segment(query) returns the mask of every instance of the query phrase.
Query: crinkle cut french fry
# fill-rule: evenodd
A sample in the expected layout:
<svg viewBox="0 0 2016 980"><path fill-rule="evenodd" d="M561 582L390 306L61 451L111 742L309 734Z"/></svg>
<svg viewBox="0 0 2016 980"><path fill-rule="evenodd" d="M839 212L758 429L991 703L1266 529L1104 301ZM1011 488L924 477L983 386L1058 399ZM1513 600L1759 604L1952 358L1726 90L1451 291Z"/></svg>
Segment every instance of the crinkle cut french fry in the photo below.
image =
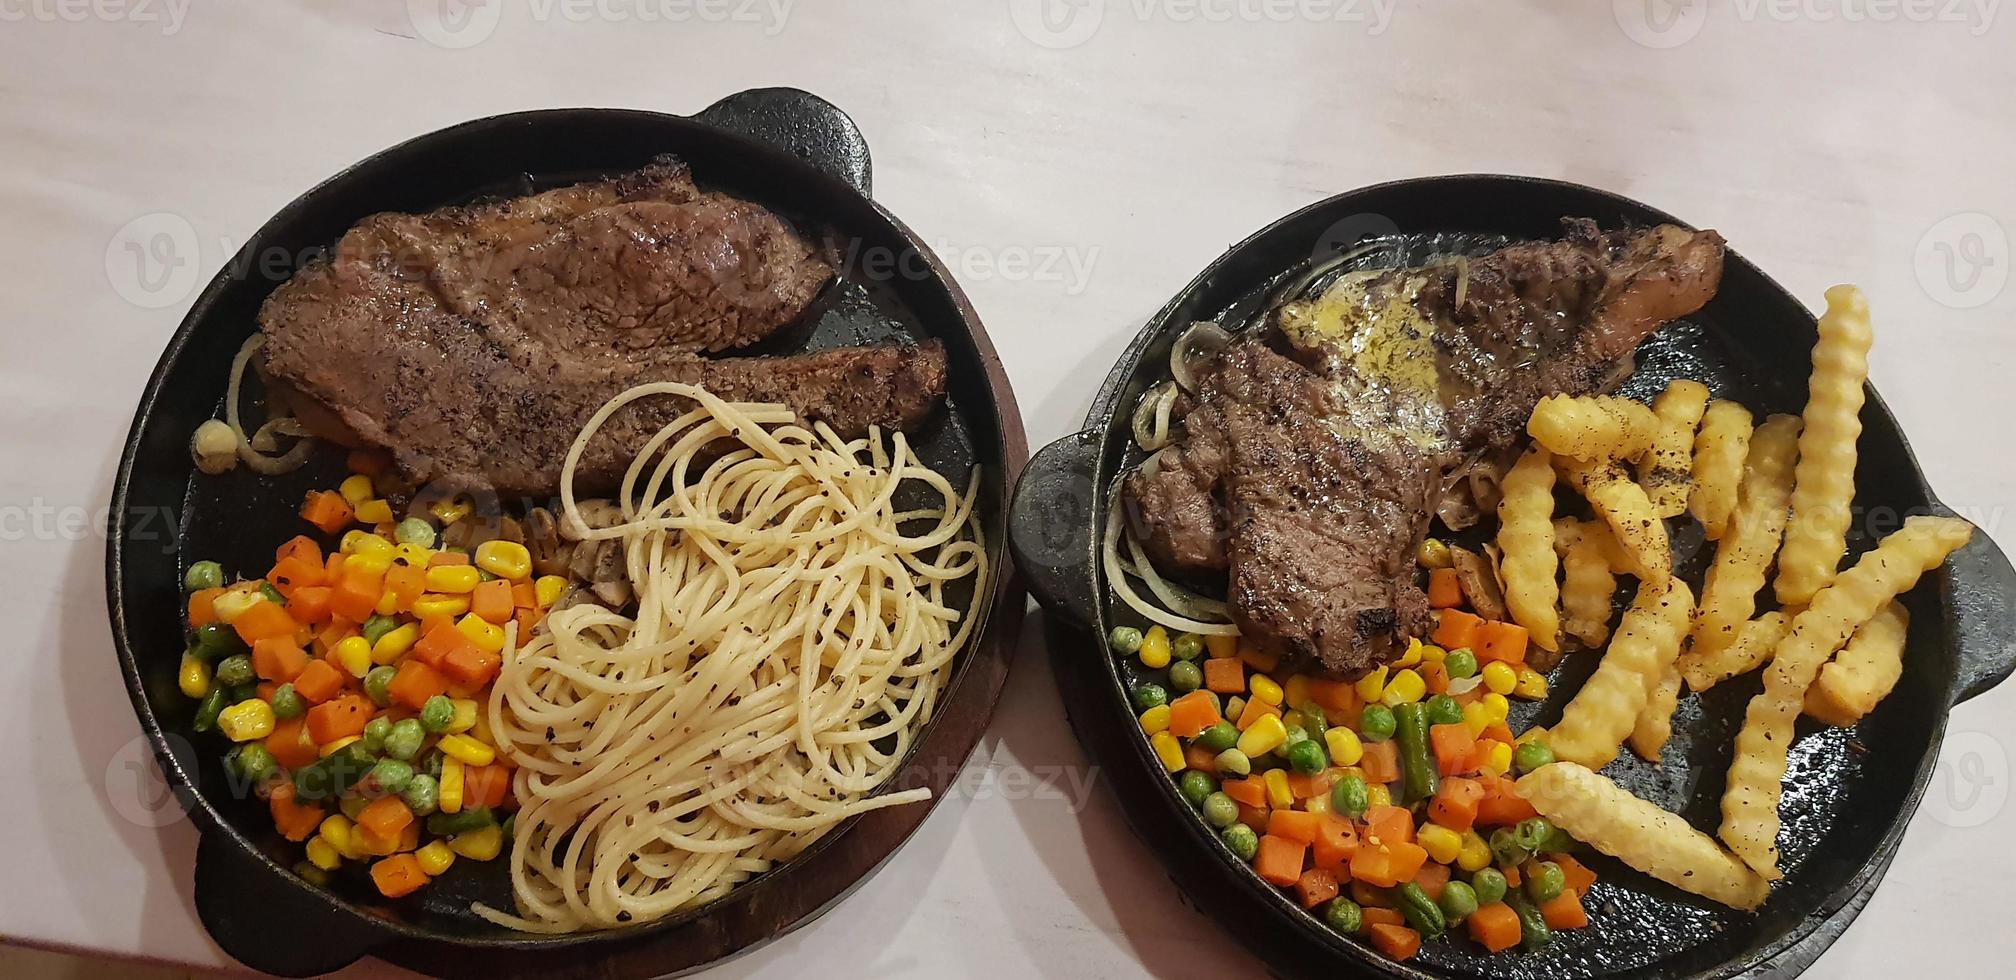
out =
<svg viewBox="0 0 2016 980"><path fill-rule="evenodd" d="M1672 735L1672 716L1676 710L1682 679L1677 662L1668 665L1655 683L1641 712L1629 739L1632 749L1642 758L1656 763L1661 760L1663 748Z"/></svg>
<svg viewBox="0 0 2016 980"><path fill-rule="evenodd" d="M1519 779L1514 790L1539 812L1570 835L1640 871L1683 890L1741 910L1756 909L1770 894L1768 883L1709 836L1692 827L1683 818L1636 797L1602 775L1570 762L1555 762Z"/></svg>
<svg viewBox="0 0 2016 980"><path fill-rule="evenodd" d="M1789 629L1790 616L1782 611L1770 611L1737 627L1736 639L1728 645L1712 652L1694 648L1680 658L1678 667L1689 688L1697 693L1706 690L1723 681L1747 672L1767 662Z"/></svg>
<svg viewBox="0 0 2016 980"><path fill-rule="evenodd" d="M1777 865L1778 810L1794 728L1809 689L1824 663L1861 626L1969 539L1973 526L1956 518L1914 516L1813 597L1812 603L1796 617L1764 675L1764 690L1750 701L1726 780L1720 836L1740 858L1769 880L1782 876Z"/></svg>
<svg viewBox="0 0 2016 980"><path fill-rule="evenodd" d="M1562 568L1560 592L1563 630L1591 647L1601 646L1607 638L1616 588L1615 568L1613 564L1614 536L1602 521L1583 521L1563 516L1554 522L1556 548L1560 555Z"/></svg>
<svg viewBox="0 0 2016 980"><path fill-rule="evenodd" d="M1631 734L1652 692L1676 657L1686 634L1694 598L1683 580L1671 576L1663 587L1644 582L1594 673L1566 707L1559 722L1550 729L1549 743L1558 758L1598 769L1615 759L1623 740Z"/></svg>
<svg viewBox="0 0 2016 980"><path fill-rule="evenodd" d="M1592 462L1615 460L1635 460L1651 449L1660 425L1652 410L1641 403L1615 396L1573 396L1556 394L1542 399L1530 415L1528 431L1534 440L1554 454Z"/></svg>
<svg viewBox="0 0 2016 980"><path fill-rule="evenodd" d="M1776 415L1757 428L1752 439L1737 507L1702 587L1701 613L1693 634L1694 650L1712 654L1733 642L1738 627L1754 616L1757 592L1764 586L1767 573L1783 532L1801 421L1797 416Z"/></svg>
<svg viewBox="0 0 2016 980"><path fill-rule="evenodd" d="M1738 502L1740 485L1753 431L1753 416L1747 408L1733 401L1716 400L1706 408L1695 442L1692 464L1692 486L1688 508L1702 525L1708 540L1718 540L1726 533L1727 523Z"/></svg>
<svg viewBox="0 0 2016 980"><path fill-rule="evenodd" d="M1827 290L1828 310L1819 320L1801 436L1791 509L1775 582L1776 597L1783 604L1805 603L1833 578L1845 552L1845 536L1851 519L1865 383L1869 374L1868 355L1874 339L1866 299L1857 287L1842 285Z"/></svg>
<svg viewBox="0 0 2016 980"><path fill-rule="evenodd" d="M1910 615L1899 602L1893 601L1857 631L1840 653L1823 668L1806 696L1805 713L1823 722L1843 727L1855 724L1889 694L1900 678Z"/></svg>
<svg viewBox="0 0 2016 980"><path fill-rule="evenodd" d="M1627 570L1644 583L1661 586L1671 574L1671 552L1665 525L1655 512L1647 495L1617 463L1591 463L1569 459L1560 461L1570 481L1609 527L1627 561Z"/></svg>
<svg viewBox="0 0 2016 980"><path fill-rule="evenodd" d="M1514 621L1527 629L1533 642L1547 651L1560 650L1560 625L1556 607L1558 594L1552 520L1555 474L1548 451L1536 445L1528 449L1506 474L1501 484L1502 497L1498 507L1499 527L1497 542L1502 555L1500 569L1506 603Z"/></svg>
<svg viewBox="0 0 2016 980"><path fill-rule="evenodd" d="M1687 510L1691 480L1692 454L1696 429L1703 417L1709 398L1709 389L1700 382L1682 379L1673 381L1653 402L1653 411L1660 424L1651 451L1639 464L1638 477L1660 517L1676 517Z"/></svg>

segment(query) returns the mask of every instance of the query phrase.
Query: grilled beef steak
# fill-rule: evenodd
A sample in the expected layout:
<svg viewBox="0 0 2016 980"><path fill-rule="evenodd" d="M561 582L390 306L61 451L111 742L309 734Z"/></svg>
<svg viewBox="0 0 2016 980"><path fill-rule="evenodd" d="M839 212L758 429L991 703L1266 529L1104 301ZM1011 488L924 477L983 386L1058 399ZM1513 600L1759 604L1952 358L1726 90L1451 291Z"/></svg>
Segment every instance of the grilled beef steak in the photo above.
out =
<svg viewBox="0 0 2016 980"><path fill-rule="evenodd" d="M1602 234L1588 221L1569 221L1565 241L1517 245L1467 261L1467 268L1398 269L1346 275L1315 301L1284 305L1267 335L1243 339L1203 366L1181 444L1163 453L1155 470L1130 475L1123 493L1131 528L1160 569L1181 573L1228 572L1228 598L1243 633L1272 650L1350 677L1391 659L1428 626L1426 600L1414 582L1411 556L1444 496L1476 467L1513 449L1535 404L1549 393L1593 394L1623 378L1634 348L1662 324L1700 309L1718 286L1723 249L1719 235L1667 227Z"/></svg>
<svg viewBox="0 0 2016 980"><path fill-rule="evenodd" d="M510 496L554 493L567 447L594 411L627 388L656 380L695 383L731 400L778 401L851 437L873 426L915 428L944 393L944 353L940 346L854 348L775 358L703 358L761 340L800 317L834 271L783 220L755 204L697 190L683 164L664 160L633 174L517 199L414 215L380 214L346 233L331 259L305 268L269 296L259 316L265 342L262 372L273 389L316 433L345 444L383 447L412 484L491 489ZM612 487L651 433L689 406L654 397L624 407L604 425L577 468L577 490L595 493Z"/></svg>

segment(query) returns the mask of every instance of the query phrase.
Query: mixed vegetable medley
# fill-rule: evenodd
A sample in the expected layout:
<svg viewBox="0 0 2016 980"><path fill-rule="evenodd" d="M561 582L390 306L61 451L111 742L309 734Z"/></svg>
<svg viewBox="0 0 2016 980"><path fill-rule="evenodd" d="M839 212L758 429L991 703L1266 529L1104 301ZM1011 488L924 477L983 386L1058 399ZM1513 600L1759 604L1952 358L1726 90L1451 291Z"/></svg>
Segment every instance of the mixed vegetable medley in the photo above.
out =
<svg viewBox="0 0 2016 980"><path fill-rule="evenodd" d="M485 541L472 550L440 547L440 528L468 516L464 503L444 501L397 522L372 480L381 465L369 454L352 454L352 474L337 490L308 493L301 516L338 544L327 554L314 537L299 535L278 547L271 567L231 579L216 561L196 561L187 570L189 644L178 673L181 693L198 701L193 728L229 739L226 766L267 802L277 829L290 841L305 842L305 859L294 870L319 885L347 862L365 866L378 892L392 899L410 894L461 859L495 859L510 838L511 765L495 748L481 707L500 665L509 623L523 636L565 592L565 578L535 575L527 547L507 540Z"/></svg>
<svg viewBox="0 0 2016 980"><path fill-rule="evenodd" d="M1596 877L1569 853L1577 843L1513 792L1513 772L1529 772L1555 761L1544 740L1518 737L1508 728L1509 698L1545 699L1546 678L1526 665L1528 631L1516 624L1484 620L1468 611L1455 574L1435 568L1428 589L1438 617L1431 644L1415 640L1401 659L1351 683L1298 674L1281 677L1277 661L1238 638L1116 627L1108 638L1111 648L1167 682L1143 681L1130 694L1155 756L1227 848L1266 881L1287 890L1338 932L1362 936L1387 957L1402 961L1417 955L1422 942L1461 929L1490 952L1546 946L1554 932L1587 926L1583 901Z"/></svg>

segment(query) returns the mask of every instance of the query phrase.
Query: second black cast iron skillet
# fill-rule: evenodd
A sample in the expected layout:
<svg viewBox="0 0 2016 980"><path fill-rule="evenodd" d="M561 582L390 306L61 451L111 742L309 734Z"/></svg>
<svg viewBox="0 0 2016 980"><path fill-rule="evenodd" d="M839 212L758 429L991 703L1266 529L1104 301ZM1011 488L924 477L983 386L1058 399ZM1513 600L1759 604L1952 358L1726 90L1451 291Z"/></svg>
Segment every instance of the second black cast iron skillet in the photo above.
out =
<svg viewBox="0 0 2016 980"><path fill-rule="evenodd" d="M1790 977L1804 970L1848 925L1880 880L1933 771L1951 705L1986 691L2016 667L2016 630L2006 609L2016 594L2016 571L1983 533L1913 592L1907 670L1895 692L1854 730L1803 726L1792 756L1780 843L1788 876L1756 915L1726 911L1598 856L1591 928L1562 934L1544 952L1488 955L1465 939L1430 943L1417 960L1396 964L1327 928L1229 853L1165 777L1139 732L1126 693L1139 678L1136 664L1109 655L1100 639L1112 626L1141 623L1111 592L1097 561L1099 532L1115 479L1138 461L1128 417L1144 391L1168 378L1167 356L1175 336L1194 320L1242 323L1265 306L1271 290L1343 249L1375 241L1418 263L1428 252L1560 236L1562 216L1591 217L1605 228L1679 221L1651 207L1588 187L1530 178L1474 175L1404 180L1350 192L1301 210L1258 232L1213 263L1146 325L1109 374L1080 432L1051 444L1034 456L1011 506L1011 543L1032 588L1048 612L1054 669L1074 730L1120 794L1124 813L1160 856L1185 895L1215 895L1210 912L1283 974L1334 976L1340 970L1392 977L1671 978ZM1665 328L1642 348L1624 393L1644 398L1676 377L1696 378L1759 414L1802 408L1815 320L1798 300L1732 250L1718 295L1699 314ZM1684 701L1661 766L1626 757L1607 770L1625 786L1712 831L1741 713L1760 683L1753 674ZM1895 419L1872 389L1863 412L1854 552L1913 513L1948 512L1928 488ZM1553 722L1597 658L1582 654L1556 669L1550 703L1515 709L1514 728ZM1712 555L1695 533L1675 535L1680 570L1694 581Z"/></svg>

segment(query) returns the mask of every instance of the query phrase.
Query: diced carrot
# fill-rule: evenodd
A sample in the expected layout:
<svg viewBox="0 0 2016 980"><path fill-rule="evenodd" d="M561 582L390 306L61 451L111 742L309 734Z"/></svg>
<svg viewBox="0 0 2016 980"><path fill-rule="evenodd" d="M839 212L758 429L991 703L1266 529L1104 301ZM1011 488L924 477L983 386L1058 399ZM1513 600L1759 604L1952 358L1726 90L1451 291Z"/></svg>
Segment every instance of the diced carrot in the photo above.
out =
<svg viewBox="0 0 2016 980"><path fill-rule="evenodd" d="M536 609L538 605L535 586L530 582L521 582L511 586L511 594L514 607L518 609Z"/></svg>
<svg viewBox="0 0 2016 980"><path fill-rule="evenodd" d="M274 783L269 796L269 808L276 828L286 839L296 842L304 841L315 834L325 814L319 806L299 802L296 798L295 789L290 781L281 780Z"/></svg>
<svg viewBox="0 0 2016 980"><path fill-rule="evenodd" d="M348 556L338 550L327 554L324 560L326 580L332 582L337 580L346 561Z"/></svg>
<svg viewBox="0 0 2016 980"><path fill-rule="evenodd" d="M313 538L298 534L285 542L276 549L274 556L276 564L280 561L289 557L294 557L304 561L311 562L319 567L324 564L325 556L320 546Z"/></svg>
<svg viewBox="0 0 2016 980"><path fill-rule="evenodd" d="M1471 771L1470 762L1476 739L1466 724L1460 722L1453 724L1435 725L1430 727L1430 737L1432 749L1440 775L1447 776L1457 775Z"/></svg>
<svg viewBox="0 0 2016 980"><path fill-rule="evenodd" d="M1239 730L1244 731L1261 718L1270 715L1278 716L1282 713L1280 708L1265 701L1256 696L1247 700L1236 725Z"/></svg>
<svg viewBox="0 0 2016 980"><path fill-rule="evenodd" d="M346 565L339 574L330 598L330 606L333 613L355 622L363 622L375 614L378 601L383 591L383 573L359 565Z"/></svg>
<svg viewBox="0 0 2016 980"><path fill-rule="evenodd" d="M1424 663L1418 668L1428 694L1432 696L1446 694L1452 682L1444 662Z"/></svg>
<svg viewBox="0 0 2016 980"><path fill-rule="evenodd" d="M313 625L326 622L331 615L330 600L333 590L326 586L299 586L289 599L287 608L291 616L303 624Z"/></svg>
<svg viewBox="0 0 2016 980"><path fill-rule="evenodd" d="M1505 866L1500 869L1507 880L1508 887L1516 888L1521 886L1524 879L1522 874L1517 866Z"/></svg>
<svg viewBox="0 0 2016 980"><path fill-rule="evenodd" d="M354 511L341 494L329 491L309 491L299 512L303 518L324 532L333 534L346 528L354 519Z"/></svg>
<svg viewBox="0 0 2016 980"><path fill-rule="evenodd" d="M1550 928L1556 930L1570 930L1584 928L1590 923L1577 889L1565 888L1556 898L1538 907L1543 919Z"/></svg>
<svg viewBox="0 0 2016 980"><path fill-rule="evenodd" d="M1431 608L1440 609L1458 607L1463 604L1463 595L1458 572L1453 568L1430 569L1427 590L1428 601Z"/></svg>
<svg viewBox="0 0 2016 980"><path fill-rule="evenodd" d="M420 709L433 696L446 694L449 684L448 679L439 671L418 660L409 659L400 665L387 690L391 700L416 710Z"/></svg>
<svg viewBox="0 0 2016 980"><path fill-rule="evenodd" d="M1194 691L1170 702L1170 732L1180 738L1193 738L1222 719L1216 701L1208 691Z"/></svg>
<svg viewBox="0 0 2016 980"><path fill-rule="evenodd" d="M1477 628L1473 651L1480 663L1498 661L1514 664L1524 664L1527 654L1529 635L1526 628L1515 623L1495 622L1485 622Z"/></svg>
<svg viewBox="0 0 2016 980"><path fill-rule="evenodd" d="M310 703L322 703L342 692L346 679L345 673L326 661L317 659L308 661L292 681L295 691Z"/></svg>
<svg viewBox="0 0 2016 980"><path fill-rule="evenodd" d="M1332 767L1312 775L1305 775L1291 772L1286 778L1292 795L1296 800L1307 800L1328 794L1332 787L1342 774L1342 769Z"/></svg>
<svg viewBox="0 0 2016 980"><path fill-rule="evenodd" d="M1205 660L1203 669L1206 689L1216 693L1230 695L1242 693L1246 686L1243 662L1235 658L1212 658Z"/></svg>
<svg viewBox="0 0 2016 980"><path fill-rule="evenodd" d="M512 597L510 583L502 578L479 583L471 594L471 612L492 624L501 625L510 620L516 609Z"/></svg>
<svg viewBox="0 0 2016 980"><path fill-rule="evenodd" d="M1265 806L1257 807L1249 806L1243 803L1237 804L1238 822L1247 826L1257 834L1264 834L1270 817L1270 812Z"/></svg>
<svg viewBox="0 0 2016 980"><path fill-rule="evenodd" d="M1363 744L1363 755L1359 764L1368 782L1374 784L1387 784L1399 780L1401 776L1396 743L1389 741L1371 742Z"/></svg>
<svg viewBox="0 0 2016 980"><path fill-rule="evenodd" d="M1521 942L1522 932L1517 913L1507 904L1501 901L1479 907L1465 922L1472 938L1491 953L1503 952L1516 946Z"/></svg>
<svg viewBox="0 0 2016 980"><path fill-rule="evenodd" d="M1485 792L1477 807L1476 824L1480 826L1491 827L1515 824L1523 820L1538 816L1537 811L1526 801L1517 795L1511 779L1501 776L1479 778Z"/></svg>
<svg viewBox="0 0 2016 980"><path fill-rule="evenodd" d="M270 703L279 686L275 681L261 681L254 686L257 697Z"/></svg>
<svg viewBox="0 0 2016 980"><path fill-rule="evenodd" d="M1207 773L1216 773L1216 753L1200 743L1193 742L1184 747L1184 757L1186 768Z"/></svg>
<svg viewBox="0 0 2016 980"><path fill-rule="evenodd" d="M538 623L541 617L541 613L537 609L519 608L513 618L513 622L517 624L517 635L522 643L525 639L530 637L534 628Z"/></svg>
<svg viewBox="0 0 2016 980"><path fill-rule="evenodd" d="M291 770L314 763L319 757L318 746L309 736L305 726L305 719L299 717L276 722L274 729L264 742L265 746L281 766Z"/></svg>
<svg viewBox="0 0 2016 980"><path fill-rule="evenodd" d="M417 849L420 841L421 821L416 820L408 823L400 833L396 845L396 850L400 852L410 852Z"/></svg>
<svg viewBox="0 0 2016 980"><path fill-rule="evenodd" d="M1578 894L1587 895L1597 880L1596 874L1570 855L1563 853L1547 855L1547 860L1554 862L1563 870L1566 887L1575 890Z"/></svg>
<svg viewBox="0 0 2016 980"><path fill-rule="evenodd" d="M453 651L442 660L439 670L450 680L470 688L481 688L493 678L501 667L501 655L482 650L472 644ZM418 709L421 705L415 704L414 708Z"/></svg>
<svg viewBox="0 0 2016 980"><path fill-rule="evenodd" d="M444 550L435 552L429 559L427 568L470 564L471 559L466 553Z"/></svg>
<svg viewBox="0 0 2016 980"><path fill-rule="evenodd" d="M1415 838L1415 828L1411 811L1405 808L1391 805L1375 805L1368 809L1362 821L1367 825L1368 837L1377 839L1381 844L1412 843Z"/></svg>
<svg viewBox="0 0 2016 980"><path fill-rule="evenodd" d="M187 608L189 627L193 629L218 621L214 609L214 600L228 590L221 588L208 588L195 591L190 595Z"/></svg>
<svg viewBox="0 0 2016 980"><path fill-rule="evenodd" d="M358 695L346 695L310 708L306 716L309 736L319 747L341 738L362 733L373 712L373 704L367 699Z"/></svg>
<svg viewBox="0 0 2016 980"><path fill-rule="evenodd" d="M398 795L382 796L365 806L355 819L357 824L368 828L381 839L396 839L405 826L413 821L414 815Z"/></svg>
<svg viewBox="0 0 2016 980"><path fill-rule="evenodd" d="M1320 819L1318 814L1298 810L1276 809L1271 812L1267 834L1288 839L1304 845L1313 843L1317 837Z"/></svg>
<svg viewBox="0 0 2016 980"><path fill-rule="evenodd" d="M1353 878L1378 886L1391 887L1412 879L1426 862L1426 850L1415 844L1399 842L1372 844L1369 837L1360 844L1351 861L1350 868Z"/></svg>
<svg viewBox="0 0 2016 980"><path fill-rule="evenodd" d="M1337 877L1330 871L1322 868L1312 868L1303 872L1296 882L1296 888L1299 900L1307 908L1313 908L1336 897L1339 893L1340 887Z"/></svg>
<svg viewBox="0 0 2016 980"><path fill-rule="evenodd" d="M1318 823L1317 834L1312 846L1312 857L1316 866L1349 877L1349 862L1360 846L1355 829L1350 821L1342 817L1323 813Z"/></svg>
<svg viewBox="0 0 2016 980"><path fill-rule="evenodd" d="M329 621L315 636L313 644L325 655L344 639L357 633L356 625L340 617L332 617Z"/></svg>
<svg viewBox="0 0 2016 980"><path fill-rule="evenodd" d="M1382 954L1395 961L1406 961L1419 953L1421 946L1421 934L1411 928L1382 924L1368 927L1367 932L1370 941Z"/></svg>
<svg viewBox="0 0 2016 980"><path fill-rule="evenodd" d="M283 683L294 681L310 661L306 653L289 636L262 639L252 644L251 659L254 670L258 677Z"/></svg>
<svg viewBox="0 0 2016 980"><path fill-rule="evenodd" d="M1302 874L1307 846L1304 842L1267 834L1260 837L1253 867L1264 880L1281 887L1294 886Z"/></svg>
<svg viewBox="0 0 2016 980"><path fill-rule="evenodd" d="M466 634L456 627L451 619L444 618L432 625L422 623L421 636L412 649L413 658L431 666L439 667L450 653L466 647L472 647L473 643Z"/></svg>
<svg viewBox="0 0 2016 980"><path fill-rule="evenodd" d="M1450 871L1449 866L1435 863L1431 861L1423 865L1412 880L1432 899L1439 902L1442 894L1450 879Z"/></svg>
<svg viewBox="0 0 2016 980"><path fill-rule="evenodd" d="M1442 609L1438 615L1438 621L1433 637L1434 642L1445 649L1475 648L1477 629L1486 622L1479 617L1459 609Z"/></svg>
<svg viewBox="0 0 2016 980"><path fill-rule="evenodd" d="M464 768L464 807L478 805L494 808L502 804L510 785L511 777L509 769L496 765L476 767L472 766Z"/></svg>
<svg viewBox="0 0 2016 980"><path fill-rule="evenodd" d="M1479 740L1490 740L1504 742L1510 744L1517 740L1505 722L1492 722L1478 735Z"/></svg>
<svg viewBox="0 0 2016 980"><path fill-rule="evenodd" d="M381 894L388 898L400 898L412 893L425 885L429 880L418 859L406 852L379 859L372 865L370 873L374 883Z"/></svg>
<svg viewBox="0 0 2016 980"><path fill-rule="evenodd" d="M349 451L346 457L346 465L351 472L368 476L378 476L390 468L390 455L383 450L372 448L357 448Z"/></svg>
<svg viewBox="0 0 2016 980"><path fill-rule="evenodd" d="M1427 814L1432 822L1459 833L1473 828L1476 823L1478 807L1485 794L1484 786L1476 780L1457 776L1442 779L1436 795L1430 803Z"/></svg>
<svg viewBox="0 0 2016 980"><path fill-rule="evenodd" d="M1358 702L1353 685L1345 682L1313 677L1309 682L1310 699L1329 712L1355 712Z"/></svg>
<svg viewBox="0 0 2016 980"><path fill-rule="evenodd" d="M1403 914L1397 910L1389 907L1368 906L1363 908L1362 925L1367 927L1375 925L1404 925L1406 920Z"/></svg>
<svg viewBox="0 0 2016 980"><path fill-rule="evenodd" d="M1241 779L1224 780L1219 789L1236 802L1253 807L1264 807L1266 803L1266 794L1263 779L1256 775Z"/></svg>
<svg viewBox="0 0 2016 980"><path fill-rule="evenodd" d="M1238 658L1247 666L1260 673L1271 673L1279 667L1279 657L1276 653L1265 651L1253 645L1242 643L1238 652Z"/></svg>
<svg viewBox="0 0 2016 980"><path fill-rule="evenodd" d="M260 640L275 637L292 637L299 626L281 605L272 602L260 601L254 603L234 620L233 628L247 644L255 644Z"/></svg>
<svg viewBox="0 0 2016 980"><path fill-rule="evenodd" d="M303 556L290 554L279 559L266 575L266 580L273 585L274 589L290 599L299 588L323 585L326 581L326 572L319 554L311 560Z"/></svg>
<svg viewBox="0 0 2016 980"><path fill-rule="evenodd" d="M383 582L383 589L395 595L395 609L400 612L410 612L414 601L425 592L425 569L418 566L395 564L386 572Z"/></svg>
<svg viewBox="0 0 2016 980"><path fill-rule="evenodd" d="M1366 882L1353 880L1349 892L1353 901L1368 911L1375 909L1392 909L1392 896L1384 887L1376 886Z"/></svg>

